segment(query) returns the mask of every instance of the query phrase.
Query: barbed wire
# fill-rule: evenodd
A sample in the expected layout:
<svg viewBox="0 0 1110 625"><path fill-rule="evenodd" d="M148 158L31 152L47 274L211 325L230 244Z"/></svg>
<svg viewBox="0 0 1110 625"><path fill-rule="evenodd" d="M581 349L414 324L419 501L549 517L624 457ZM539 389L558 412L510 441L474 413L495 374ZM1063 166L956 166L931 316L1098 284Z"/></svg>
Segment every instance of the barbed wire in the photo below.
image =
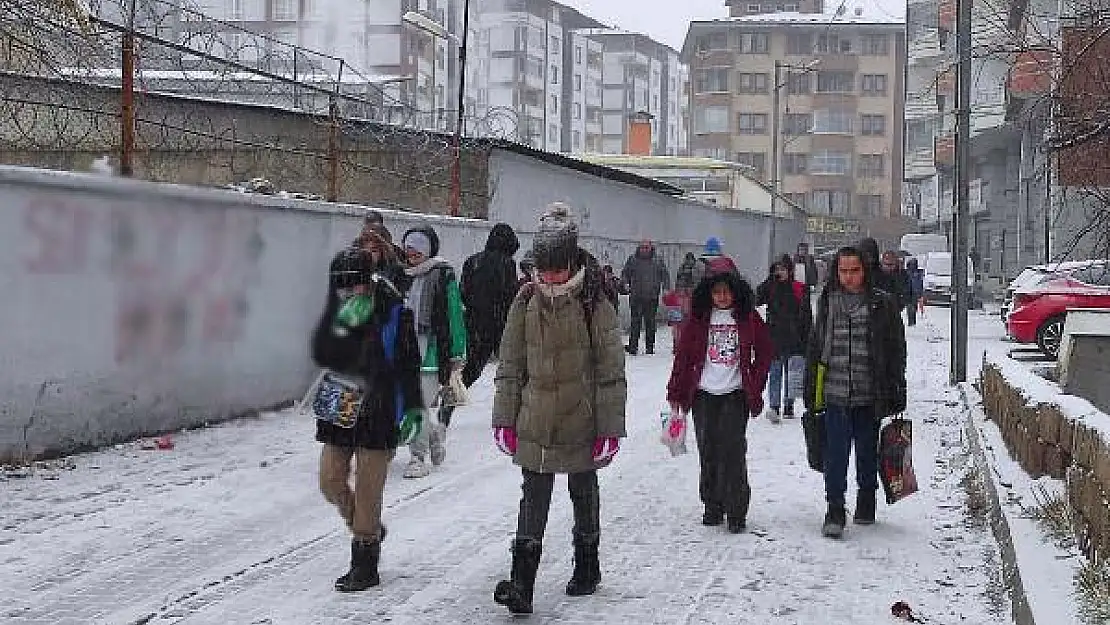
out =
<svg viewBox="0 0 1110 625"><path fill-rule="evenodd" d="M404 77L371 77L344 60L204 15L186 0L88 0L0 0L0 140L11 163L84 170L93 159L122 153L122 116L125 106L124 49L129 40L134 44L134 176L155 180L222 186L261 176L279 187L318 196L339 187L339 199L389 204L411 209L446 206L454 155L453 132L457 110L426 111L415 104L417 92L387 83L407 82ZM484 145L477 137L516 140L520 121L512 109L494 108L464 116L462 150L479 152ZM462 214L482 215L489 191L484 180L463 175Z"/></svg>

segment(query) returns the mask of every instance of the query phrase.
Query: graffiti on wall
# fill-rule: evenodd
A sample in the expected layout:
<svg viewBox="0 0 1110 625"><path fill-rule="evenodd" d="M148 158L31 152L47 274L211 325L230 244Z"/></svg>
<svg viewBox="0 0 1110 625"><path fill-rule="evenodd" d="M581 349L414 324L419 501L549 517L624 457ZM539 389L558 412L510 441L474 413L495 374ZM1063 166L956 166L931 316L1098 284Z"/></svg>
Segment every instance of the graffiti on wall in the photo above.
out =
<svg viewBox="0 0 1110 625"><path fill-rule="evenodd" d="M24 269L39 279L61 276L88 278L94 286L109 281L114 309L115 360L120 364L155 361L180 355L192 346L205 350L234 343L242 337L249 312L249 288L258 281L258 270L265 243L260 232L259 214L228 210L196 210L185 207L118 205L105 209L104 205L87 206L67 198L33 198L24 209L25 244Z"/></svg>

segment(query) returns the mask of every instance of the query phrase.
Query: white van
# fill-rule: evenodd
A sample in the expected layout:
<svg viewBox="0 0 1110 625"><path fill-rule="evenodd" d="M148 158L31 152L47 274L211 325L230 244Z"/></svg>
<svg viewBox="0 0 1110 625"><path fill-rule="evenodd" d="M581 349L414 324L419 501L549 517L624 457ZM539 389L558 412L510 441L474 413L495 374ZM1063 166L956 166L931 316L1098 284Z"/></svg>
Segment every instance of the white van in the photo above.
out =
<svg viewBox="0 0 1110 625"><path fill-rule="evenodd" d="M923 278L924 296L927 303L933 303L942 302L947 303L951 301L952 269L952 258L950 252L931 252L925 254L921 267L924 273ZM975 277L972 263L969 257L967 263L967 284L970 293L974 293Z"/></svg>
<svg viewBox="0 0 1110 625"><path fill-rule="evenodd" d="M924 266L925 256L930 253L935 252L948 252L948 242L946 236L939 234L912 233L904 235L900 241L900 250L919 260L919 264Z"/></svg>

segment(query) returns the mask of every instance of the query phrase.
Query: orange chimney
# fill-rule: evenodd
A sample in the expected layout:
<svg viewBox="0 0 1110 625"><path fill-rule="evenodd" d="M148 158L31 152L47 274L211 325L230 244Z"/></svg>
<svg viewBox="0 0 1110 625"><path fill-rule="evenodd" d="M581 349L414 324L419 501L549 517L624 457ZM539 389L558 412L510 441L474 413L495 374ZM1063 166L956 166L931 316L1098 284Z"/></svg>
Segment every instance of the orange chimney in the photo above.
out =
<svg viewBox="0 0 1110 625"><path fill-rule="evenodd" d="M648 156L652 154L652 129L651 122L654 116L644 111L640 111L629 116L629 121L627 147L627 153L631 155Z"/></svg>

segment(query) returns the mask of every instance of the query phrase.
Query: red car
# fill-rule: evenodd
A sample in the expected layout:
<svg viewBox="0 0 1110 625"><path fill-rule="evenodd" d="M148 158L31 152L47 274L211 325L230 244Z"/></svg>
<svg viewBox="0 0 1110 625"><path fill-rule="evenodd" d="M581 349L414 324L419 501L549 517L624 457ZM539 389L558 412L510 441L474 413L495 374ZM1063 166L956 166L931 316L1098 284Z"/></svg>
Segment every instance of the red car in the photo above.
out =
<svg viewBox="0 0 1110 625"><path fill-rule="evenodd" d="M1036 343L1045 354L1053 358L1057 356L1062 338L1066 311L1070 308L1110 308L1110 262L1102 261L1090 265L1066 275L1060 275L1039 284L1019 289L1015 292L1011 310L1006 321L1009 334L1020 343Z"/></svg>

